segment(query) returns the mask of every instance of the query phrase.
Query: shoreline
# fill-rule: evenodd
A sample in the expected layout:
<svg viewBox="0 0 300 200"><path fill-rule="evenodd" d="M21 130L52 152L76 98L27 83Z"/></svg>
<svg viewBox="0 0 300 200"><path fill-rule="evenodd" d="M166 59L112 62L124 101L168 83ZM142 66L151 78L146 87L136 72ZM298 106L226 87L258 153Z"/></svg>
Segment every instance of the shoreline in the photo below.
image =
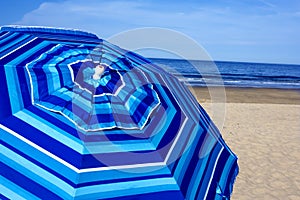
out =
<svg viewBox="0 0 300 200"><path fill-rule="evenodd" d="M275 104L285 104L300 105L300 89L288 89L266 88L252 88L230 87L209 87L208 91L208 87L192 86L194 87L189 86L190 91L193 93L200 103L212 102L211 95L213 98L213 102L220 103L252 103ZM225 94L223 93L225 88Z"/></svg>

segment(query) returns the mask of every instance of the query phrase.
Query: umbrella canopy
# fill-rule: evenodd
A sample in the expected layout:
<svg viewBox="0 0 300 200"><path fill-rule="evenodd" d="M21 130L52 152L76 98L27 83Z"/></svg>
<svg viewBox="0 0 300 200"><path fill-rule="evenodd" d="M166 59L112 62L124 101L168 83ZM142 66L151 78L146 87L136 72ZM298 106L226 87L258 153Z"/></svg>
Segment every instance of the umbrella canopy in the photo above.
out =
<svg viewBox="0 0 300 200"><path fill-rule="evenodd" d="M237 158L226 145L217 129L185 85L159 67L133 52L127 51L105 41L90 33L74 30L32 27L2 27L0 33L0 131L1 135L0 168L0 197L14 199L20 198L31 199L176 199L230 199L234 180L238 172Z"/></svg>

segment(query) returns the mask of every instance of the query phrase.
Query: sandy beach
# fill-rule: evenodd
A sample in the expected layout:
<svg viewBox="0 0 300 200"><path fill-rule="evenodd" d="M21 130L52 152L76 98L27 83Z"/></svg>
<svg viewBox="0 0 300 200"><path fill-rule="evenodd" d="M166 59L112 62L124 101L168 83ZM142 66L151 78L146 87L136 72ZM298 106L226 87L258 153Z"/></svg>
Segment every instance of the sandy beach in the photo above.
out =
<svg viewBox="0 0 300 200"><path fill-rule="evenodd" d="M237 154L240 171L235 183L232 198L233 200L262 199L289 199L293 200L300 199L300 170L299 166L300 156L300 91L292 90L270 89L232 88L226 88L226 104L222 95L212 103L208 90L204 88L191 88L192 92L196 95L198 100L210 115L214 121L216 117L212 111L212 107L218 104L225 106L224 125L219 128L225 141L233 151ZM210 92L216 94L222 90L219 88L211 88Z"/></svg>

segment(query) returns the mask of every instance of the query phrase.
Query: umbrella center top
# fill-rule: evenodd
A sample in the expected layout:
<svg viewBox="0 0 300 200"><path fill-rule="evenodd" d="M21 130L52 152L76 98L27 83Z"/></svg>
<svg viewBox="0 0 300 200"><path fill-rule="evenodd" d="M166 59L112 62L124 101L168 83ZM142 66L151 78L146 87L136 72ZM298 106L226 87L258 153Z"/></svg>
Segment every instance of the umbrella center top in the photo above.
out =
<svg viewBox="0 0 300 200"><path fill-rule="evenodd" d="M105 69L105 67L104 66L100 64L101 65L97 65L94 70L94 73L92 77L94 80L98 80L102 77L101 76L103 73Z"/></svg>
<svg viewBox="0 0 300 200"><path fill-rule="evenodd" d="M89 60L85 60L83 61L77 61L73 63L69 64L71 70L74 77L74 84L80 88L87 91L94 96L103 95L115 95L121 88L121 87L125 85L122 76L125 73L115 69L110 66L104 63L95 63Z"/></svg>

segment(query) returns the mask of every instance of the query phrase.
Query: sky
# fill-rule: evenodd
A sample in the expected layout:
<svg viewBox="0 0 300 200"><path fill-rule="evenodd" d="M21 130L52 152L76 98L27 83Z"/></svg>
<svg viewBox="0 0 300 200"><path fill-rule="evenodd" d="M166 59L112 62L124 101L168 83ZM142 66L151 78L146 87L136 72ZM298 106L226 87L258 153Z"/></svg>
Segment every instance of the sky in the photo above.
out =
<svg viewBox="0 0 300 200"><path fill-rule="evenodd" d="M139 0L135 1L125 0L113 0L109 1L95 0L18 0L0 0L0 26L7 25L24 25L61 27L81 29L92 32L105 39L128 30L150 27L164 28L181 33L195 41L204 48L213 60L273 63L281 63L300 64L300 0L294 0L188 0L184 1L168 0L163 1L155 0ZM141 52L145 57L167 57L172 55L152 50ZM178 41L173 42L173 48L182 48Z"/></svg>

